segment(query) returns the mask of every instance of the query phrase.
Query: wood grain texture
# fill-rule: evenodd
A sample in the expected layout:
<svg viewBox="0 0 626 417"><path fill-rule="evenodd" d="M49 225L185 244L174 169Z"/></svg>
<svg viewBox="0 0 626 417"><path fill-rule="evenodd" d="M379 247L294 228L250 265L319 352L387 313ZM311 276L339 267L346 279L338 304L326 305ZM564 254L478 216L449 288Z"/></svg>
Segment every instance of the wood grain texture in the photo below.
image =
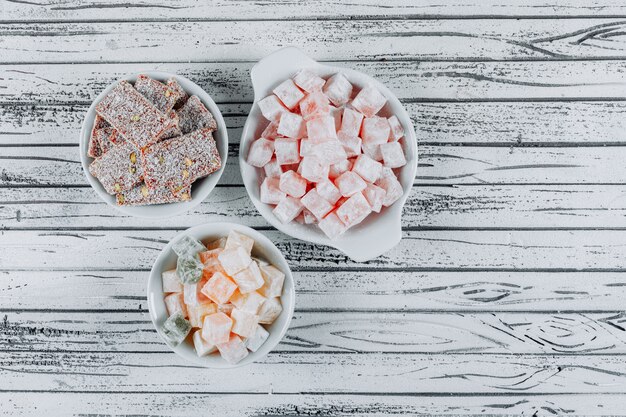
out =
<svg viewBox="0 0 626 417"><path fill-rule="evenodd" d="M487 19L361 20L283 21L279 24L271 21L168 22L156 25L150 22L22 23L18 24L0 23L0 54L2 63L65 62L133 62L230 61L257 60L283 46L291 44L299 46L317 59L326 60L398 59L445 60L613 58L625 58L624 22L619 19L564 19L556 26L553 19Z"/></svg>

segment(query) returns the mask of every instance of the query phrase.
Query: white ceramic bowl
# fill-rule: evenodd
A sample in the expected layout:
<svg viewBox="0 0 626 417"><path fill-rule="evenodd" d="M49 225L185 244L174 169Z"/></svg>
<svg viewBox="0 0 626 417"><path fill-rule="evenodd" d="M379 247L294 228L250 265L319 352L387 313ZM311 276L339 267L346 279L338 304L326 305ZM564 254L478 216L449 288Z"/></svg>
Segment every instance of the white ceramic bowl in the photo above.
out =
<svg viewBox="0 0 626 417"><path fill-rule="evenodd" d="M416 137L410 117L394 94L382 84L366 74L351 69L324 65L313 60L295 47L285 47L260 60L251 70L251 77L254 90L255 100L243 130L240 148L239 160L242 177L248 193L257 209L268 222L281 231L293 237L318 244L323 244L339 249L355 261L366 261L379 256L397 245L402 238L401 221L402 209L411 190L417 169L417 146ZM284 80L293 76L298 70L306 68L325 78L338 72L342 72L352 84L360 89L369 84L374 85L389 100L379 114L388 117L395 113L405 130L403 142L407 163L400 171L399 178L404 190L403 196L390 207L383 209L381 213L373 213L357 226L350 229L337 240L330 240L316 225L303 225L296 222L284 224L273 215L271 206L261 202L259 194L263 175L262 170L247 164L246 160L250 143L259 137L268 122L264 119L257 104L258 101L271 94L273 89Z"/></svg>
<svg viewBox="0 0 626 417"><path fill-rule="evenodd" d="M222 167L207 177L199 179L192 184L192 197L191 201L166 204L139 206L117 206L115 196L108 194L98 180L89 172L88 167L93 160L87 154L91 132L96 114L95 107L112 88L116 85L117 81L109 86L98 95L88 110L82 125L80 141L80 155L82 167L89 183L96 192L106 203L127 215L146 218L167 217L182 213L200 204L211 192L219 180L226 165L228 150L228 137L225 123L218 107L212 99L201 87L189 80L179 75L163 72L146 71L141 73L160 81L165 81L171 77L175 78L189 95L196 95L213 115L217 123L218 128L214 135L219 153L222 161ZM122 78L132 83L135 83L138 73Z"/></svg>
<svg viewBox="0 0 626 417"><path fill-rule="evenodd" d="M229 364L218 354L213 354L203 357L198 357L191 341L191 335L180 345L171 349L182 357L199 365L211 368L232 368L248 364L263 358L269 352L280 342L287 330L294 312L295 300L294 283L290 268L282 254L274 244L260 232L243 225L232 223L217 222L204 224L190 228L174 237L163 249L157 258L150 273L147 286L147 295L150 317L159 334L163 338L160 328L168 317L165 304L162 285L161 272L176 268L176 255L171 248L173 242L177 240L181 235L186 234L206 242L212 241L228 235L231 230L235 230L254 239L253 256L263 259L276 267L286 275L281 300L283 310L278 318L270 325L264 325L269 333L269 337L259 350L252 352L238 364Z"/></svg>

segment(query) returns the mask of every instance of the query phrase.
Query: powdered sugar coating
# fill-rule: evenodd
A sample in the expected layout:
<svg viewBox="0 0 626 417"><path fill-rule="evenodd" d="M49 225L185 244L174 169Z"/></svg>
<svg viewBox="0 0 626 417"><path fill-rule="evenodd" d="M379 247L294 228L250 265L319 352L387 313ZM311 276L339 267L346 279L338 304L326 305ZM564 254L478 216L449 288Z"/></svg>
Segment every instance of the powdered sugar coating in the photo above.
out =
<svg viewBox="0 0 626 417"><path fill-rule="evenodd" d="M151 78L145 75L139 75L134 85L135 89L147 99L161 112L167 114L174 106L180 97L180 93L170 88L169 86Z"/></svg>
<svg viewBox="0 0 626 417"><path fill-rule="evenodd" d="M207 128L213 131L217 129L217 124L213 116L210 112L204 105L198 97L194 95L189 98L177 112L179 117L179 125L182 132L185 135L195 130Z"/></svg>
<svg viewBox="0 0 626 417"><path fill-rule="evenodd" d="M138 148L128 141L123 143L115 145L106 153L93 161L89 167L90 173L98 179L109 194L114 194L129 190L141 182L143 172L143 168L140 159L140 152Z"/></svg>
<svg viewBox="0 0 626 417"><path fill-rule="evenodd" d="M178 202L189 201L191 198L191 185L187 186L175 194L169 187L159 186L150 188L144 182L129 190L117 194L117 204L121 206L146 205L157 204L164 204Z"/></svg>

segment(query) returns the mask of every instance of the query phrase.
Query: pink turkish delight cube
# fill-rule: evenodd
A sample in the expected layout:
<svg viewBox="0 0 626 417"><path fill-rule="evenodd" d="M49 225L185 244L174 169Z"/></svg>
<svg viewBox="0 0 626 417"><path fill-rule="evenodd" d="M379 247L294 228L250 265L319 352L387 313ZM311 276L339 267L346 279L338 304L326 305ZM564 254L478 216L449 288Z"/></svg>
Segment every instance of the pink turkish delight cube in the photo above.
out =
<svg viewBox="0 0 626 417"><path fill-rule="evenodd" d="M339 131L337 135L338 135L338 139L341 143L348 158L358 156L363 152L361 150L362 146L362 140L358 136L354 136L347 134L343 131Z"/></svg>
<svg viewBox="0 0 626 417"><path fill-rule="evenodd" d="M376 183L376 185L384 189L386 193L385 197L383 201L383 206L387 207L391 205L396 201L403 195L404 191L401 184L397 179L393 173L390 175L383 175Z"/></svg>
<svg viewBox="0 0 626 417"><path fill-rule="evenodd" d="M379 144L367 144L363 142L362 144L362 148L363 154L364 154L377 161L380 162L383 160L381 149Z"/></svg>
<svg viewBox="0 0 626 417"><path fill-rule="evenodd" d="M272 122L278 123L280 117L283 112L287 112L288 110L280 101L275 95L271 95L263 99L258 102L259 107L264 117L268 120Z"/></svg>
<svg viewBox="0 0 626 417"><path fill-rule="evenodd" d="M305 194L307 186L307 181L301 175L294 171L285 171L281 176L279 182L279 189L290 196L298 198L303 196Z"/></svg>
<svg viewBox="0 0 626 417"><path fill-rule="evenodd" d="M335 211L338 217L348 228L356 225L363 221L372 211L370 206L367 200L363 194L359 192L352 196L346 201Z"/></svg>
<svg viewBox="0 0 626 417"><path fill-rule="evenodd" d="M172 293L165 297L164 300L169 317L177 312L181 312L186 318L188 315L187 307L184 302L184 297L183 293Z"/></svg>
<svg viewBox="0 0 626 417"><path fill-rule="evenodd" d="M340 162L348 158L347 154L342 143L337 139L315 144L311 148L309 154L315 156L323 163L327 165L332 165Z"/></svg>
<svg viewBox="0 0 626 417"><path fill-rule="evenodd" d="M303 178L311 182L318 182L328 178L329 169L329 165L322 162L318 157L314 156L307 156L303 157L299 167L298 172Z"/></svg>
<svg viewBox="0 0 626 417"><path fill-rule="evenodd" d="M300 162L299 147L299 141L295 139L277 138L274 142L274 147L275 151L276 159L280 165L294 164Z"/></svg>
<svg viewBox="0 0 626 417"><path fill-rule="evenodd" d="M339 190L332 181L326 179L322 181L316 183L316 189L319 195L326 199L329 203L334 205L342 196Z"/></svg>
<svg viewBox="0 0 626 417"><path fill-rule="evenodd" d="M301 114L305 121L318 117L328 116L330 112L330 105L326 96L320 91L315 91L307 96L301 101L299 105Z"/></svg>
<svg viewBox="0 0 626 417"><path fill-rule="evenodd" d="M335 124L335 131L339 131L341 127L342 117L344 109L343 107L337 107L331 106L330 113L330 115L334 118Z"/></svg>
<svg viewBox="0 0 626 417"><path fill-rule="evenodd" d="M345 159L340 162L330 165L329 172L329 179L334 180L344 173L351 170L352 166L352 161L349 159Z"/></svg>
<svg viewBox="0 0 626 417"><path fill-rule="evenodd" d="M275 205L279 203L282 198L287 194L280 190L279 183L280 183L279 178L272 178L266 177L262 183L260 189L260 201L266 204L271 204Z"/></svg>
<svg viewBox="0 0 626 417"><path fill-rule="evenodd" d="M343 112L341 126L340 131L343 132L347 135L354 136L358 136L361 131L361 127L364 116L363 114L353 109L346 107Z"/></svg>
<svg viewBox="0 0 626 417"><path fill-rule="evenodd" d="M321 90L325 83L325 80L312 72L306 69L302 69L295 75L293 79L296 85L306 91L310 93L319 90Z"/></svg>
<svg viewBox="0 0 626 417"><path fill-rule="evenodd" d="M351 103L354 108L365 115L367 117L372 117L383 108L387 100L374 86L365 86L357 95Z"/></svg>
<svg viewBox="0 0 626 417"><path fill-rule="evenodd" d="M343 74L337 73L329 78L326 82L323 88L323 91L332 103L336 106L340 106L346 104L350 100L352 92L353 86Z"/></svg>
<svg viewBox="0 0 626 417"><path fill-rule="evenodd" d="M251 165L257 167L262 167L268 163L272 158L274 151L274 142L270 140L264 138L260 138L252 142L248 154L247 162Z"/></svg>
<svg viewBox="0 0 626 417"><path fill-rule="evenodd" d="M359 175L351 171L347 171L342 174L335 180L335 184L341 193L345 197L350 197L355 194L359 193L366 188L367 184Z"/></svg>
<svg viewBox="0 0 626 417"><path fill-rule="evenodd" d="M247 357L249 353L242 339L237 335L233 334L227 341L216 345L222 357L226 361L231 364L235 364Z"/></svg>
<svg viewBox="0 0 626 417"><path fill-rule="evenodd" d="M283 172L283 170L281 166L275 158L273 158L265 165L263 166L266 177L273 178L278 178Z"/></svg>
<svg viewBox="0 0 626 417"><path fill-rule="evenodd" d="M242 337L250 337L254 335L259 320L259 316L246 311L235 308L232 310L231 317L233 323L231 331L236 334Z"/></svg>
<svg viewBox="0 0 626 417"><path fill-rule="evenodd" d="M202 327L202 338L207 342L214 345L227 342L229 339L232 326L232 319L222 312L218 312L216 313L205 316Z"/></svg>
<svg viewBox="0 0 626 417"><path fill-rule="evenodd" d="M261 135L261 137L268 139L275 139L281 136L278 133L278 123L272 122L267 125L267 126L264 130Z"/></svg>
<svg viewBox="0 0 626 417"><path fill-rule="evenodd" d="M315 189L311 189L306 195L302 197L301 202L317 219L322 219L333 209L333 205L320 195Z"/></svg>
<svg viewBox="0 0 626 417"><path fill-rule="evenodd" d="M368 156L363 154L357 157L352 168L352 172L354 172L366 181L370 183L374 183L380 177L382 170L382 164L376 161Z"/></svg>
<svg viewBox="0 0 626 417"><path fill-rule="evenodd" d="M284 112L280 118L278 129L278 133L283 136L291 138L297 139L301 138L305 136L305 126L303 118L299 115L294 113L288 112Z"/></svg>
<svg viewBox="0 0 626 417"><path fill-rule="evenodd" d="M294 198L290 196L285 196L273 210L274 215L283 223L288 223L295 219L303 210L303 206L300 199Z"/></svg>
<svg viewBox="0 0 626 417"><path fill-rule="evenodd" d="M347 229L346 225L342 222L334 212L329 214L322 220L318 224L321 230L326 234L329 239L334 240L343 234Z"/></svg>
<svg viewBox="0 0 626 417"><path fill-rule="evenodd" d="M368 184L366 188L363 191L363 195L364 195L373 211L377 213L381 211L386 192L384 189L373 184Z"/></svg>
<svg viewBox="0 0 626 417"><path fill-rule="evenodd" d="M385 166L391 168L398 168L406 165L406 159L403 151L402 146L399 142L391 142L380 145L380 148L384 163Z"/></svg>
<svg viewBox="0 0 626 417"><path fill-rule="evenodd" d="M404 130L398 118L395 115L388 118L388 122L390 126L390 140L393 141L397 141L403 137L404 135Z"/></svg>
<svg viewBox="0 0 626 417"><path fill-rule="evenodd" d="M323 116L310 119L306 122L307 137L310 140L318 143L337 139L337 135L335 127L335 119L331 116Z"/></svg>
<svg viewBox="0 0 626 417"><path fill-rule="evenodd" d="M273 92L288 109L292 109L303 99L305 95L296 85L291 79L287 79L277 86L273 91Z"/></svg>
<svg viewBox="0 0 626 417"><path fill-rule="evenodd" d="M302 213L298 216L300 217L301 215L302 219L302 223L305 224L316 224L318 221L316 217L308 210L307 209L303 209Z"/></svg>
<svg viewBox="0 0 626 417"><path fill-rule="evenodd" d="M228 301L237 288L236 284L230 280L227 276L220 272L214 272L212 276L201 289L202 293L214 302L218 304L224 304Z"/></svg>
<svg viewBox="0 0 626 417"><path fill-rule="evenodd" d="M369 145L380 144L386 143L388 141L390 133L390 128L388 120L382 117L375 116L365 118L362 125L361 135L363 142Z"/></svg>

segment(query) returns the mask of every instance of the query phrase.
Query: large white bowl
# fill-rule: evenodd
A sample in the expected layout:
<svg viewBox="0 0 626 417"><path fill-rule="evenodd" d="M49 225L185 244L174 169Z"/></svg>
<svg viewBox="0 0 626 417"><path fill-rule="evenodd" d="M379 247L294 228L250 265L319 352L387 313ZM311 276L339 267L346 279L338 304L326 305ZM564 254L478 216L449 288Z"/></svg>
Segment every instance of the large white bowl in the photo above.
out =
<svg viewBox="0 0 626 417"><path fill-rule="evenodd" d="M248 193L257 209L268 222L281 231L293 237L318 244L323 244L339 249L355 261L366 261L379 256L397 245L402 237L401 221L402 209L411 190L417 169L417 146L416 137L410 117L394 94L382 84L366 74L351 69L331 66L318 63L295 47L285 47L260 60L251 70L251 77L254 90L254 103L243 130L240 148L239 160L242 177ZM262 170L249 165L246 160L250 143L259 137L268 122L264 119L257 104L259 100L271 94L273 89L284 80L291 77L299 70L306 67L324 78L341 71L358 89L372 83L387 99L387 103L380 113L385 116L396 115L406 131L403 144L408 164L400 169L399 178L404 190L403 196L390 207L386 208L379 214L374 213L369 216L359 225L350 229L337 240L330 240L317 226L300 224L295 222L284 224L272 214L272 206L262 203L259 196L260 186L263 179Z"/></svg>
<svg viewBox="0 0 626 417"><path fill-rule="evenodd" d="M231 230L235 230L254 239L255 243L252 255L265 260L279 269L286 275L281 300L283 310L277 319L270 325L264 325L269 333L269 337L259 350L252 352L238 364L229 364L217 354L213 354L203 357L198 357L191 341L191 335L177 347L168 346L177 354L190 361L209 368L233 368L248 364L263 358L269 352L280 342L287 330L294 312L295 300L295 294L293 277L290 269L283 255L273 243L260 232L243 225L232 223L217 222L195 226L177 235L165 246L157 258L151 270L147 285L147 295L150 317L159 334L163 338L160 329L168 316L164 300L161 273L165 271L176 268L176 255L171 248L173 242L185 233L202 241L209 242L228 235Z"/></svg>
<svg viewBox="0 0 626 417"><path fill-rule="evenodd" d="M88 167L93 160L87 153L91 132L96 114L95 107L117 83L117 81L109 86L98 95L88 110L82 125L80 141L80 155L82 167L89 183L96 192L106 203L127 215L148 218L173 216L184 212L200 204L211 192L219 180L225 168L228 151L228 137L225 123L218 107L209 95L200 87L191 81L179 75L163 72L146 71L141 73L160 81L164 81L173 76L189 95L196 95L213 115L217 123L217 131L213 133L222 162L222 167L217 171L204 178L199 179L192 184L192 197L190 201L166 204L139 206L117 206L116 197L107 193L99 181L89 172ZM122 78L134 84L139 73Z"/></svg>

